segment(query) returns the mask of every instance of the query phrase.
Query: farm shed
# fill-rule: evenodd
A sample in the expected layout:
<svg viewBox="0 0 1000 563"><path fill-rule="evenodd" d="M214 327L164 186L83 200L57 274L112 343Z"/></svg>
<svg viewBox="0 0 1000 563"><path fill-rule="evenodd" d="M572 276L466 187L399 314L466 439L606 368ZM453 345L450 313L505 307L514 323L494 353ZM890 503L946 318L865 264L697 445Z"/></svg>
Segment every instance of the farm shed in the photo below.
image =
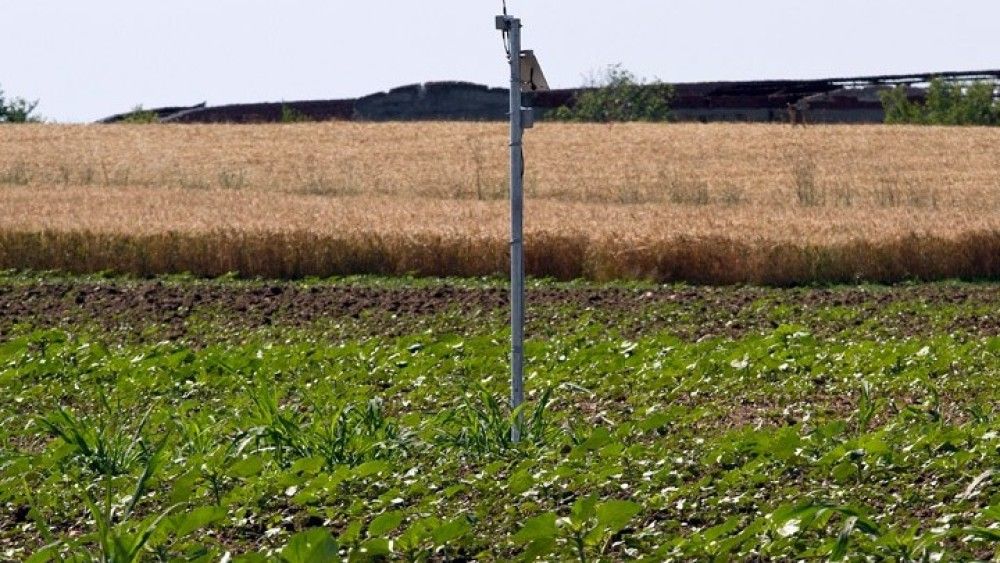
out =
<svg viewBox="0 0 1000 563"><path fill-rule="evenodd" d="M879 92L897 85L906 85L913 100L924 97L924 86L936 76L951 81L1000 80L1000 70L969 72L954 72L838 78L815 80L789 80L683 83L674 84L675 92L671 105L673 116L677 121L700 122L781 122L789 120L788 105L806 108L807 121L827 123L879 123L885 120ZM247 123L278 122L290 116L316 121L327 120L388 121L430 120L503 121L508 111L508 94L506 89L455 81L407 85L355 99L280 102L162 108L150 110L163 122L190 123ZM551 110L572 103L584 89L562 89L532 94L531 103L541 110ZM126 120L133 113L123 113L103 119L104 124Z"/></svg>

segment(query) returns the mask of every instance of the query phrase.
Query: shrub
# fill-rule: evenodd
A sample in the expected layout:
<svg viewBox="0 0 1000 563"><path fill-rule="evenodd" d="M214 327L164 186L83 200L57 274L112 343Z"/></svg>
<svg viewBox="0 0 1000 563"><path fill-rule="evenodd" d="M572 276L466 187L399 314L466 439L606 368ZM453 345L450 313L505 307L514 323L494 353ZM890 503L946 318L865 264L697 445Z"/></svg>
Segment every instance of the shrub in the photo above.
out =
<svg viewBox="0 0 1000 563"><path fill-rule="evenodd" d="M926 99L923 103L910 100L907 94L907 87L902 85L882 93L882 102L886 113L885 122L891 124L966 125L1000 125L1000 104L994 98L995 84L991 82L951 83L939 78L933 80L928 87Z"/></svg>
<svg viewBox="0 0 1000 563"><path fill-rule="evenodd" d="M308 122L313 120L309 116L287 104L283 104L281 110L281 123L293 123Z"/></svg>
<svg viewBox="0 0 1000 563"><path fill-rule="evenodd" d="M39 103L37 100L31 101L19 97L7 100L2 89L0 89L0 123L20 123L37 122L42 121L40 117L33 114Z"/></svg>
<svg viewBox="0 0 1000 563"><path fill-rule="evenodd" d="M610 65L601 77L591 81L589 88L578 94L571 105L559 108L551 115L554 119L562 121L591 122L666 121L670 119L670 104L674 91L671 85L658 81L647 82L638 78L620 65Z"/></svg>
<svg viewBox="0 0 1000 563"><path fill-rule="evenodd" d="M924 116L921 105L910 101L907 92L907 87L901 85L891 89L883 91L880 95L885 114L885 123L890 124L924 124Z"/></svg>
<svg viewBox="0 0 1000 563"><path fill-rule="evenodd" d="M131 112L122 119L122 123L137 124L142 124L159 123L160 121L158 114L152 110L145 110L141 104L134 107Z"/></svg>

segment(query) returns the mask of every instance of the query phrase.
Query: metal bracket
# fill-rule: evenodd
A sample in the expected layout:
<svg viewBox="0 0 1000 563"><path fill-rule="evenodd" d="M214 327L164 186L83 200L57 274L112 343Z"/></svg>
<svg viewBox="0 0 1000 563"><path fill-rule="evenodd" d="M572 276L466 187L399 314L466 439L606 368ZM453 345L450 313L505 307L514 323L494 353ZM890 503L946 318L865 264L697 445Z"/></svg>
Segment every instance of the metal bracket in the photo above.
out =
<svg viewBox="0 0 1000 563"><path fill-rule="evenodd" d="M502 15L498 15L496 18L496 29L502 31L509 31L513 25L516 18L510 16Z"/></svg>

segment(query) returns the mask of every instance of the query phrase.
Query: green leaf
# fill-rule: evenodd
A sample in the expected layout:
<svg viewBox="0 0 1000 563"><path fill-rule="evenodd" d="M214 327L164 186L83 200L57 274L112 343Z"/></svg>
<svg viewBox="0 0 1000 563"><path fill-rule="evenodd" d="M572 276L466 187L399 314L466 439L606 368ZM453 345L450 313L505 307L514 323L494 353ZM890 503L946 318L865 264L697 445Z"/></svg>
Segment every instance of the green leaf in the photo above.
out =
<svg viewBox="0 0 1000 563"><path fill-rule="evenodd" d="M739 526L741 520L737 517L731 517L724 523L706 530L702 534L704 541L711 542L735 532Z"/></svg>
<svg viewBox="0 0 1000 563"><path fill-rule="evenodd" d="M249 478L260 474L263 468L263 461L261 457L257 456L250 456L233 464L229 470L229 475L240 478Z"/></svg>
<svg viewBox="0 0 1000 563"><path fill-rule="evenodd" d="M833 478L839 483L845 483L857 475L857 469L855 465L845 460L833 468L832 473Z"/></svg>
<svg viewBox="0 0 1000 563"><path fill-rule="evenodd" d="M338 546L327 529L315 528L297 534L291 538L281 552L281 559L287 563L325 563L338 559Z"/></svg>
<svg viewBox="0 0 1000 563"><path fill-rule="evenodd" d="M532 541L521 555L521 560L526 561L533 561L553 553L556 547L556 541L554 537L548 537L546 538L539 538Z"/></svg>
<svg viewBox="0 0 1000 563"><path fill-rule="evenodd" d="M808 523L812 521L821 510L824 510L824 505L818 505L812 502L806 502L795 505L785 505L780 507L771 514L770 519L772 524L779 534L785 537L788 537L796 533L803 527L803 523Z"/></svg>
<svg viewBox="0 0 1000 563"><path fill-rule="evenodd" d="M583 448L591 451L599 449L612 441L612 437L609 431L603 427L596 427L589 438L582 444Z"/></svg>
<svg viewBox="0 0 1000 563"><path fill-rule="evenodd" d="M392 467L385 461L369 461L354 468L352 472L357 478L364 478L381 473L388 472Z"/></svg>
<svg viewBox="0 0 1000 563"><path fill-rule="evenodd" d="M508 481L509 489L512 494L518 495L530 489L534 484L534 479L532 476L531 472L526 469L517 472L510 477Z"/></svg>
<svg viewBox="0 0 1000 563"><path fill-rule="evenodd" d="M639 424L639 428L643 431L649 431L661 428L671 422L672 418L668 413L659 412L650 416Z"/></svg>
<svg viewBox="0 0 1000 563"><path fill-rule="evenodd" d="M309 475L317 475L322 469L326 461L322 457L316 456L301 459L292 464L291 468L289 469L289 473Z"/></svg>
<svg viewBox="0 0 1000 563"><path fill-rule="evenodd" d="M361 520L355 520L345 528L339 537L339 541L344 544L352 544L356 542L360 539L363 523Z"/></svg>
<svg viewBox="0 0 1000 563"><path fill-rule="evenodd" d="M834 507L833 510L845 516L855 518L853 528L861 531L866 534L876 537L880 537L882 533L877 524L870 520L860 509L849 506Z"/></svg>
<svg viewBox="0 0 1000 563"><path fill-rule="evenodd" d="M59 544L53 544L41 548L25 560L25 563L46 563L55 559L59 556Z"/></svg>
<svg viewBox="0 0 1000 563"><path fill-rule="evenodd" d="M523 526L513 537L513 541L519 544L525 544L537 540L554 538L557 533L555 513L546 513L541 515L528 519Z"/></svg>
<svg viewBox="0 0 1000 563"><path fill-rule="evenodd" d="M389 556L392 552L390 545L388 540L381 538L372 538L363 543L361 547L369 558L383 556Z"/></svg>
<svg viewBox="0 0 1000 563"><path fill-rule="evenodd" d="M197 470L192 470L182 475L175 480L168 499L172 503L183 503L188 501L191 497L198 480L201 478Z"/></svg>
<svg viewBox="0 0 1000 563"><path fill-rule="evenodd" d="M847 554L851 534L854 530L858 519L856 516L847 518L830 555L830 560L835 561L842 560Z"/></svg>
<svg viewBox="0 0 1000 563"><path fill-rule="evenodd" d="M794 429L788 428L777 433L768 443L767 452L779 460L787 461L794 456L797 449L801 444L801 439Z"/></svg>
<svg viewBox="0 0 1000 563"><path fill-rule="evenodd" d="M595 510L598 499L597 495L592 494L578 499L574 504L572 508L572 520L580 525L584 523L595 515Z"/></svg>
<svg viewBox="0 0 1000 563"><path fill-rule="evenodd" d="M432 531L432 536L437 545L442 545L447 544L460 538L471 531L471 526L466 518L461 517L450 522L443 524Z"/></svg>
<svg viewBox="0 0 1000 563"><path fill-rule="evenodd" d="M263 554L255 553L257 554L247 554L235 557L233 560L233 563L268 563L269 559Z"/></svg>
<svg viewBox="0 0 1000 563"><path fill-rule="evenodd" d="M981 527L973 527L966 530L968 534L987 541L994 542L1000 542L1000 531Z"/></svg>
<svg viewBox="0 0 1000 563"><path fill-rule="evenodd" d="M385 535L399 527L403 520L404 516L401 511L390 511L384 513L373 519L368 528L368 536L374 538L381 537Z"/></svg>
<svg viewBox="0 0 1000 563"><path fill-rule="evenodd" d="M845 421L840 420L831 422L818 427L816 433L825 439L829 439L834 438L844 433L848 427Z"/></svg>
<svg viewBox="0 0 1000 563"><path fill-rule="evenodd" d="M632 501L612 500L597 505L596 510L598 525L603 528L609 533L616 533L622 529L638 514L642 511L642 506Z"/></svg>
<svg viewBox="0 0 1000 563"><path fill-rule="evenodd" d="M1000 522L1000 504L995 504L988 507L981 513L981 517L992 521L996 521Z"/></svg>
<svg viewBox="0 0 1000 563"><path fill-rule="evenodd" d="M124 535L116 539L117 548L121 551L123 546L126 552L123 559L125 561L137 561L140 553L157 533L164 524L169 515L177 506L175 505L168 508L159 515L152 516L142 523L146 524L142 531L132 537L129 537Z"/></svg>
<svg viewBox="0 0 1000 563"><path fill-rule="evenodd" d="M210 524L226 517L227 513L226 509L216 506L203 506L183 514L176 515L170 518L170 523L173 530L177 537L183 537Z"/></svg>
<svg viewBox="0 0 1000 563"><path fill-rule="evenodd" d="M434 517L427 517L413 521L405 531L400 534L395 544L404 552L412 551L418 548L428 539L433 537L432 531L442 526L441 521Z"/></svg>

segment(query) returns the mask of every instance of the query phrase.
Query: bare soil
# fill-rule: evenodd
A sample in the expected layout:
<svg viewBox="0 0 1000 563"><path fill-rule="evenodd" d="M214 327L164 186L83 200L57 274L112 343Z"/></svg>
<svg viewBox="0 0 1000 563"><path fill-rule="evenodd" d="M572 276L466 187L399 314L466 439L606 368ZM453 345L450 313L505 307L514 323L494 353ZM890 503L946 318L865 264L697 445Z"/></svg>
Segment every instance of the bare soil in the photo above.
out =
<svg viewBox="0 0 1000 563"><path fill-rule="evenodd" d="M275 283L178 282L112 280L108 281L46 281L30 284L0 282L0 339L8 337L15 326L39 328L85 326L141 334L152 326L161 330L157 337L183 338L197 319L211 318L229 328L247 330L270 326L305 327L315 323L345 321L372 335L402 334L437 317L451 317L443 326L460 333L494 329L506 321L508 299L504 287L469 288L446 284L418 287ZM1000 335L1000 286L983 284L933 284L896 286L777 289L750 287L677 287L637 288L552 285L527 291L528 325L539 333L570 316L588 314L597 322L630 337L653 331L668 330L687 340L716 336L735 337L774 329L783 324L801 325L820 335L831 335L860 326L889 335L904 336L931 332L965 332L981 335Z"/></svg>

